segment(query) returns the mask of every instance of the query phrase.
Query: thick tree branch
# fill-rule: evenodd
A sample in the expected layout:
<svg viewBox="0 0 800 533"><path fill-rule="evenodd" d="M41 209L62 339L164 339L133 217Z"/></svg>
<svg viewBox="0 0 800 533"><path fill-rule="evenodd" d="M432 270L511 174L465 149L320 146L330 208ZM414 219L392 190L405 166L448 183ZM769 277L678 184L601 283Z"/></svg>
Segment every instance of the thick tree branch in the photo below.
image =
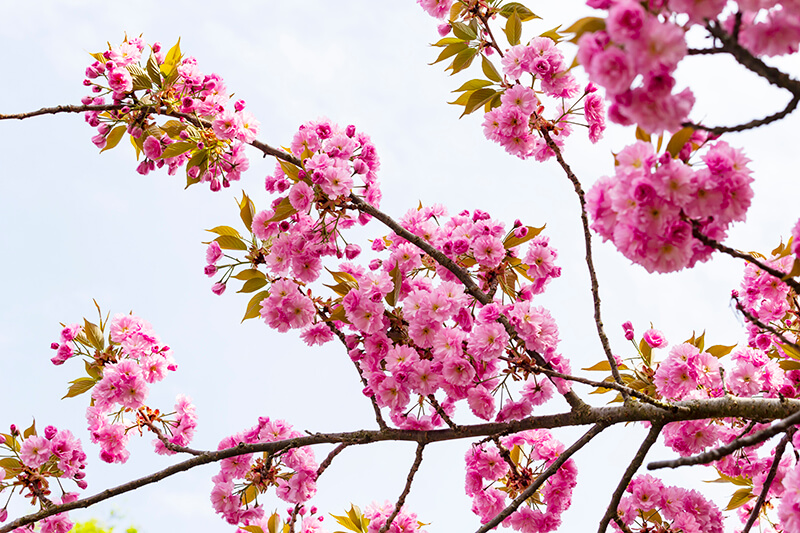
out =
<svg viewBox="0 0 800 533"><path fill-rule="evenodd" d="M410 470L403 490L397 501L393 511L381 528L379 533L386 533L391 525L393 521L400 512L404 504L406 498L410 492L411 486L414 478L421 464L423 457L422 456L425 444L420 443L417 447L415 459Z"/></svg>
<svg viewBox="0 0 800 533"><path fill-rule="evenodd" d="M693 456L683 457L673 460L652 462L647 465L648 470L654 470L664 468L674 468L689 465L706 464L720 459L742 448L755 445L765 441L777 434L786 431L792 426L800 423L800 412L796 412L765 429L748 436L736 439L727 445L716 448Z"/></svg>
<svg viewBox="0 0 800 533"><path fill-rule="evenodd" d="M612 375L619 385L624 385L615 360L612 353L608 339L605 333L601 316L601 306L599 294L599 286L593 262L593 257L591 243L591 233L586 208L585 194L578 179L564 159L558 146L551 137L548 131L543 129L541 132L549 148L555 153L557 161L564 171L574 188L579 200L581 212L581 220L584 234L585 254L585 260L589 271L591 286L591 290L594 306L594 318L598 336L610 366ZM627 399L628 393L622 392L624 398Z"/></svg>
<svg viewBox="0 0 800 533"><path fill-rule="evenodd" d="M209 451L154 473L71 503L59 505L19 518L0 527L0 533L5 533L55 514L81 508L85 508L118 495L129 492L199 466L216 462L226 458L254 453L265 452L272 454L290 449L319 444L365 445L376 442L393 441L415 442L423 444L514 433L531 429L547 429L595 424L606 426L628 422L647 421L657 426L676 421L714 418L737 418L763 420L785 419L780 423L789 425L799 422L800 400L753 398L739 398L727 396L722 398L676 402L677 411L669 411L647 404L633 402L620 406L596 407L502 423L487 423L448 429L425 431L390 429L374 431L365 430L341 433L315 434L282 441L241 445L217 451Z"/></svg>
<svg viewBox="0 0 800 533"><path fill-rule="evenodd" d="M592 428L570 447L562 452L555 461L548 466L544 471L501 512L481 527L476 533L486 533L496 527L516 510L529 498L576 452L582 448L597 435L605 429L608 425L604 423L597 423Z"/></svg>
<svg viewBox="0 0 800 533"><path fill-rule="evenodd" d="M741 533L749 533L752 527L760 514L761 509L765 503L767 495L776 475L781 459L787 445L791 438L791 433L787 432L781 440L775 450L773 462L766 478L763 484L762 490L755 504Z"/></svg>
<svg viewBox="0 0 800 533"><path fill-rule="evenodd" d="M621 499L629 483L643 462L645 457L649 450L655 443L662 429L663 425L659 424L653 424L647 436L641 445L631 462L628 466L613 494L610 502L605 514L601 520L598 530L599 533L605 533L610 521L618 516L617 510Z"/></svg>

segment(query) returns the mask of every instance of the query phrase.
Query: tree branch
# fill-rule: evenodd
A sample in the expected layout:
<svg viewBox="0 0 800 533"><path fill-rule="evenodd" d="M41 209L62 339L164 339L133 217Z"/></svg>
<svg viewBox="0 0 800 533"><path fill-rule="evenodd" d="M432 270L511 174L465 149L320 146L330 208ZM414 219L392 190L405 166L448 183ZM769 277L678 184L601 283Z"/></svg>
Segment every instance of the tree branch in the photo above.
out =
<svg viewBox="0 0 800 533"><path fill-rule="evenodd" d="M749 533L759 515L775 477L783 454L787 445L791 438L791 433L787 432L781 440L775 450L774 458L771 467L765 480L761 492L741 533Z"/></svg>
<svg viewBox="0 0 800 533"><path fill-rule="evenodd" d="M761 119L753 120L741 125L726 127L709 127L687 122L682 125L701 129L717 134L728 132L742 131L758 127L781 119L795 110L800 100L800 82L793 79L787 74L774 67L769 66L737 42L736 36L729 35L717 24L710 22L705 26L710 34L720 41L721 46L713 48L708 51L702 50L689 53L693 55L704 53L716 53L727 52L740 64L775 86L785 89L791 93L793 97L782 111Z"/></svg>
<svg viewBox="0 0 800 533"><path fill-rule="evenodd" d="M324 471L329 467L335 457L350 445L343 443L340 444L330 452L319 466L316 473L318 479Z"/></svg>
<svg viewBox="0 0 800 533"><path fill-rule="evenodd" d="M497 526L515 511L523 503L535 493L544 483L549 478L557 472L557 471L572 455L583 447L609 425L604 423L597 423L592 428L570 447L562 452L555 461L548 466L541 474L504 509L488 522L478 529L476 533L486 533Z"/></svg>
<svg viewBox="0 0 800 533"><path fill-rule="evenodd" d="M748 436L736 439L727 445L716 448L693 456L683 457L673 460L652 462L647 465L648 470L654 470L664 468L674 468L689 465L706 464L720 459L742 448L755 445L767 440L777 434L786 431L792 426L800 423L800 412L796 412L765 429Z"/></svg>
<svg viewBox="0 0 800 533"><path fill-rule="evenodd" d="M727 254L733 257L742 259L753 264L762 270L775 277L795 290L800 295L800 284L792 278L783 279L787 276L787 274L771 267L749 254L747 254L731 248L715 240L708 237L700 232L696 221L692 221L693 228L692 232L694 237L701 241L705 245Z"/></svg>
<svg viewBox="0 0 800 533"><path fill-rule="evenodd" d="M800 350L800 346L794 342L789 340L780 332L771 326L764 323L743 307L737 296L732 296L735 303L736 309L740 311L744 315L747 320L762 330L770 332L782 341L786 345L792 346L796 349Z"/></svg>
<svg viewBox="0 0 800 533"><path fill-rule="evenodd" d="M396 503L394 510L388 518L386 522L381 528L379 533L386 533L394 520L401 510L404 504L406 498L410 491L414 476L417 472L422 461L422 455L425 445L421 443L417 445L416 456L408 475L405 486L401 494Z"/></svg>
<svg viewBox="0 0 800 533"><path fill-rule="evenodd" d="M631 402L621 406L595 407L501 423L491 423L463 426L453 429L422 431L393 429L389 428L375 431L364 430L340 433L316 434L276 442L245 444L217 451L208 451L149 475L70 503L60 505L21 517L0 527L0 533L5 533L55 514L86 507L156 482L199 466L216 462L230 457L263 452L272 454L290 449L319 444L365 445L376 442L391 441L416 442L422 444L513 433L533 429L547 429L594 424L606 426L627 422L646 421L660 425L677 421L713 418L737 418L763 420L785 419L780 424L792 425L800 420L800 400L789 399L741 398L727 397L676 402L677 411L667 411L651 405Z"/></svg>
<svg viewBox="0 0 800 533"><path fill-rule="evenodd" d="M610 502L605 514L601 520L598 530L599 533L605 533L610 521L618 516L617 511L619 503L628 485L638 469L643 462L645 457L649 450L656 441L661 431L663 425L659 424L653 424L647 436L641 445L631 462L628 466L613 494Z"/></svg>
<svg viewBox="0 0 800 533"><path fill-rule="evenodd" d="M581 220L584 234L585 254L585 259L589 272L591 284L591 290L594 306L594 319L599 339L610 366L612 375L619 385L624 385L616 361L613 356L608 339L605 333L601 316L601 306L599 294L599 286L593 262L593 257L591 243L591 235L586 208L585 194L578 179L564 159L558 146L552 139L548 131L542 129L541 132L548 146L555 154L558 162L572 183L579 200L581 212ZM623 398L628 399L628 393L623 391Z"/></svg>

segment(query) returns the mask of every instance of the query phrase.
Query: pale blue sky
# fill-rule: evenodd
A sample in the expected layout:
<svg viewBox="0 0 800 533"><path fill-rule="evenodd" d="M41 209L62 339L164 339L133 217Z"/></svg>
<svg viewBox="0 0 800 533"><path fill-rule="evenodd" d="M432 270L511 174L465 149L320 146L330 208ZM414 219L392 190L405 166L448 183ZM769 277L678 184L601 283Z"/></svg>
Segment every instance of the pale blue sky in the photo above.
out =
<svg viewBox="0 0 800 533"><path fill-rule="evenodd" d="M75 114L0 123L1 214L3 218L0 299L0 426L37 422L70 428L82 440L89 457L89 494L164 467L171 461L151 454L149 437L131 446L132 458L125 466L104 465L86 434L83 413L88 397L60 401L69 380L80 376L79 364L51 366L49 343L57 338L60 323L94 316L92 297L111 313L133 311L147 320L174 351L180 370L152 390L151 399L170 407L177 392L193 397L201 419L195 447L214 448L222 437L253 425L259 415L284 418L301 430L335 431L374 427L372 413L347 355L335 345L308 350L293 334L278 334L255 320L238 324L248 298L232 292L216 297L203 273L205 229L238 222L234 200L243 186L261 207L267 203L262 181L275 164L251 151L251 170L233 188L214 195L200 185L184 192L182 178L157 171L145 177L136 174L134 153L126 143L100 156L89 138L95 133ZM577 204L571 185L555 165L518 161L482 137L479 116L459 120L449 92L474 75L447 77L441 65L427 66L439 52L426 44L437 40L436 25L414 2L322 1L137 2L38 1L2 3L0 34L0 114L76 102L86 93L80 82L91 53L121 40L125 31L170 46L180 37L184 53L196 56L203 72L218 72L262 123L260 139L275 146L288 143L299 124L324 115L343 124L352 123L372 136L382 161L383 209L396 217L417 204L443 203L453 212L480 207L511 224L515 218L546 229L564 272L539 301L551 310L561 329L562 349L579 369L602 359L592 320ZM596 244L605 322L617 354L629 356L619 325L630 319L641 333L651 321L675 343L705 328L712 344L732 344L744 339L727 297L739 284L741 265L725 257L683 273L652 277L605 245ZM730 136L729 143L744 147L756 172L756 195L746 224L733 228L731 246L768 251L787 233L798 217L798 151L791 148L799 120L794 116L769 131ZM233 531L209 507L212 465L75 515L104 517L115 507L144 533L172 530ZM382 444L344 452L320 481L315 504L326 513L399 496L414 446ZM430 447L408 504L433 531L473 531L479 525L463 492L463 443ZM562 531L593 530L643 430L613 427L577 457L580 482ZM745 72L699 60L681 69L682 79L700 82L695 117L726 122L766 115L786 100L778 91L767 92ZM568 144L566 156L587 188L599 176L613 172L612 154L634 139L631 130L616 131L596 147L583 140ZM530 2L530 7L545 18L540 31L571 22L582 14L580 2ZM711 474L677 472L669 480L710 478ZM556 433L567 442L582 429ZM284 502L267 499L268 505L285 509ZM373 236L386 233L377 227L363 234ZM786 63L797 74L797 61Z"/></svg>

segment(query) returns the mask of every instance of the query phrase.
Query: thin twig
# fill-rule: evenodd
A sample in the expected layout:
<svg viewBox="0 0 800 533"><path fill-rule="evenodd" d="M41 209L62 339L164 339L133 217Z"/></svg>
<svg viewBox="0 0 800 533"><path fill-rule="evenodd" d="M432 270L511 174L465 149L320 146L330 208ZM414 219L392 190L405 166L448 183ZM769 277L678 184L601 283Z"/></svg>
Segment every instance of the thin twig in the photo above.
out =
<svg viewBox="0 0 800 533"><path fill-rule="evenodd" d="M621 499L629 483L643 462L646 455L657 439L663 426L659 424L652 424L650 430L622 477L613 494L607 510L600 522L598 533L605 533L610 521L619 514L617 510Z"/></svg>
<svg viewBox="0 0 800 533"><path fill-rule="evenodd" d="M729 54L740 64L777 87L785 89L791 93L793 97L782 111L761 119L753 120L744 124L728 127L709 127L687 122L682 125L702 129L717 134L728 132L741 131L754 128L782 119L796 109L800 99L800 81L794 80L787 74L774 67L769 66L737 42L738 27L734 27L734 35L727 34L719 25L709 21L706 28L712 36L719 40L722 46L711 49L716 50L721 49Z"/></svg>
<svg viewBox="0 0 800 533"><path fill-rule="evenodd" d="M736 308L744 315L747 320L762 330L768 331L777 337L785 344L793 347L798 350L800 350L800 345L788 340L783 334L771 326L764 323L746 309L744 307L740 302L737 296L733 296Z"/></svg>
<svg viewBox="0 0 800 533"><path fill-rule="evenodd" d="M330 466L334 458L346 448L350 445L346 443L340 444L330 452L319 466L316 473L316 477L319 478L324 471Z"/></svg>
<svg viewBox="0 0 800 533"><path fill-rule="evenodd" d="M787 445L791 438L791 433L787 432L783 437L775 449L774 458L770 469L764 482L761 493L756 501L748 519L741 533L749 533L759 515L775 477L783 454Z"/></svg>
<svg viewBox="0 0 800 533"><path fill-rule="evenodd" d="M794 425L800 423L800 412L796 412L765 429L748 436L737 439L728 444L693 456L683 457L673 460L651 462L647 466L647 470L654 470L664 468L674 468L689 465L706 464L720 459L742 448L755 445L765 441L777 434L785 431Z"/></svg>
<svg viewBox="0 0 800 533"><path fill-rule="evenodd" d="M424 444L421 443L417 445L416 456L408 475L405 486L401 494L396 503L394 510L388 518L386 522L381 528L379 533L386 533L394 520L400 512L404 504L406 498L410 491L414 477L418 470L422 461L423 457Z"/></svg>
<svg viewBox="0 0 800 533"><path fill-rule="evenodd" d="M515 511L543 485L572 455L583 447L609 425L603 422L598 422L585 434L568 448L561 453L556 460L552 463L524 490L504 509L480 528L475 533L486 533L497 526Z"/></svg>
<svg viewBox="0 0 800 533"><path fill-rule="evenodd" d="M585 254L585 261L589 271L594 309L594 317L597 333L603 349L610 366L612 375L618 384L624 385L615 359L611 351L609 341L605 333L601 316L601 304L599 294L599 286L594 266L591 242L591 233L586 208L585 194L579 180L564 159L558 146L553 140L547 130L542 129L541 133L548 146L555 154L557 161L564 171L574 188L579 200L581 212L581 220L584 234ZM627 399L628 393L622 392L624 398Z"/></svg>
<svg viewBox="0 0 800 533"><path fill-rule="evenodd" d="M693 236L706 245L733 257L742 259L753 264L762 270L775 277L782 282L793 288L796 292L800 294L800 284L792 278L785 279L787 274L767 265L750 254L744 253L729 247L705 235L700 232L696 221L693 221Z"/></svg>
<svg viewBox="0 0 800 533"><path fill-rule="evenodd" d="M336 327L333 320L318 306L315 306L317 314L334 334L335 334L347 351L348 349L346 337L343 332ZM388 427L382 415L381 410L374 395L369 396L373 409L377 423L380 429L385 429ZM363 386L368 387L368 382L364 376L359 365L355 360L353 362Z"/></svg>
<svg viewBox="0 0 800 533"><path fill-rule="evenodd" d="M427 398L436 411L449 427L453 429L457 429L458 425L450 418L438 402L433 394L430 394Z"/></svg>

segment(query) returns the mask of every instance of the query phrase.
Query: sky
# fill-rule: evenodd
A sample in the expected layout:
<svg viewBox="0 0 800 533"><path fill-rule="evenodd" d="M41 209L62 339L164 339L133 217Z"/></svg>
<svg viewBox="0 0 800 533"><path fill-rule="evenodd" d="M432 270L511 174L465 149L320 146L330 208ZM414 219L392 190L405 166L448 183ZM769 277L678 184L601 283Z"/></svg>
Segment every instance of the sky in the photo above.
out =
<svg viewBox="0 0 800 533"><path fill-rule="evenodd" d="M184 179L161 172L138 176L133 149L126 143L101 155L89 139L96 133L76 114L0 123L0 214L2 218L0 276L0 427L54 424L79 436L89 457L89 494L163 468L174 460L153 455L149 438L132 439L130 460L124 465L105 465L85 431L86 396L61 401L69 382L84 371L76 361L57 368L48 361L61 324L96 318L93 299L110 314L133 312L147 320L175 354L180 370L151 390L152 403L170 407L177 393L191 396L201 420L193 447L212 449L225 436L252 426L260 415L286 420L302 431L321 432L375 428L374 416L348 357L337 345L309 349L295 335L274 332L256 319L239 324L249 297L229 291L220 298L210 292L211 281L202 272L209 227L239 224L235 201L244 188L260 208L269 202L262 186L275 164L253 150L244 180L217 194L199 185L184 191ZM22 112L59 104L79 103L88 55L120 42L125 33L170 46L180 37L183 53L195 56L202 71L217 72L261 123L260 140L274 146L287 145L300 124L323 116L370 134L381 158L382 209L396 218L419 204L442 203L453 213L481 208L511 225L517 217L530 226L545 225L564 272L539 299L560 324L562 352L571 358L574 369L590 366L604 358L594 331L577 198L557 165L517 160L483 137L478 114L460 119L451 91L478 73L449 76L435 60L436 23L413 2L330 1L120 2L35 1L1 2L0 49L0 113ZM745 338L728 296L741 280L742 264L724 256L675 275L650 275L595 238L596 258L605 323L615 353L627 358L633 349L622 337L621 323L630 319L640 334L653 323L674 345L703 330L710 344L740 344ZM797 217L799 157L793 147L798 118L794 115L767 130L726 136L731 145L744 148L755 174L755 196L746 223L733 227L727 243L736 248L768 252L787 236ZM72 515L77 519L99 518L153 533L170 530L233 531L210 507L212 464ZM397 499L415 454L412 444L379 444L343 452L320 480L314 503L325 513L341 514L350 505ZM693 58L680 67L678 83L693 86L698 100L692 118L723 124L743 122L778 110L789 98L724 59ZM479 524L463 491L463 455L469 443L430 445L407 504L433 531L474 531ZM594 529L625 466L644 435L643 427L612 427L576 456L580 478L561 531ZM635 139L631 129L612 128L604 141L593 146L577 131L564 154L585 187L613 171L613 155ZM527 36L569 23L590 11L578 1L530 2L529 7L544 18ZM667 483L694 484L713 477L713 471L678 471L666 475ZM586 428L555 432L567 445ZM797 76L800 66L793 58L775 62ZM723 508L731 491L715 489L716 503ZM366 228L364 238L386 234L380 227ZM267 508L286 508L275 496L266 499ZM27 512L25 506L11 503L11 517ZM652 459L671 458L671 452L656 448ZM331 447L318 447L320 461Z"/></svg>

